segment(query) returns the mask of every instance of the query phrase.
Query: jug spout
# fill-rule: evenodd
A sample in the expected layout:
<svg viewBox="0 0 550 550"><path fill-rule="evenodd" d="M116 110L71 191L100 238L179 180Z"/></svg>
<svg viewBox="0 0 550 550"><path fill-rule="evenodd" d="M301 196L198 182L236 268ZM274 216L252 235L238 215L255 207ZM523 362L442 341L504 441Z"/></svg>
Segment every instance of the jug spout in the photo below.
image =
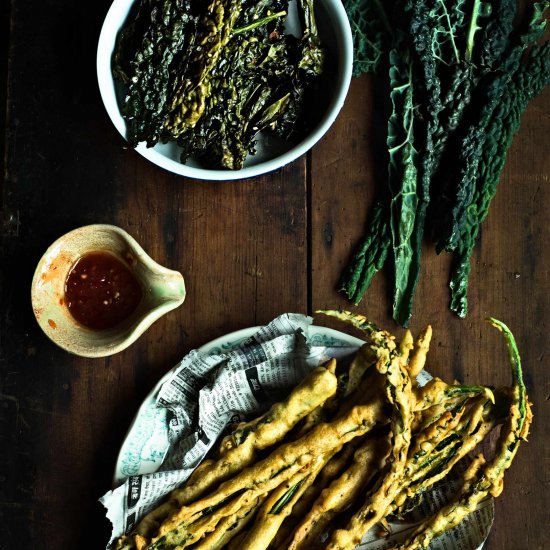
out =
<svg viewBox="0 0 550 550"><path fill-rule="evenodd" d="M176 307L182 304L185 299L186 293L184 278L180 272L174 271L158 266L160 268L157 272L150 275L148 279L149 289L154 302L158 305L165 304L170 304Z"/></svg>

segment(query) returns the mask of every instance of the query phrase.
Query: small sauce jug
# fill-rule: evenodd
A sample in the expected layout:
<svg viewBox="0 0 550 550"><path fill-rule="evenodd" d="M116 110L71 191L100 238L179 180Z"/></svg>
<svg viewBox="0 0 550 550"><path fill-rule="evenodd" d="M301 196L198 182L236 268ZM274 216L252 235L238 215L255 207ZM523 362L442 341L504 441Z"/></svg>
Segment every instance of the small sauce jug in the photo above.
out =
<svg viewBox="0 0 550 550"><path fill-rule="evenodd" d="M40 326L52 341L67 351L83 357L102 357L114 354L128 347L160 317L182 304L186 295L184 279L181 273L163 267L150 258L136 240L121 228L112 225L96 224L78 228L62 236L50 246L39 262L32 281L31 298L35 316ZM67 279L77 262L88 255L100 253L109 254L116 257L130 272L139 284L141 291L138 303L128 316L110 328L99 330L88 327L77 321L69 308L66 289Z"/></svg>

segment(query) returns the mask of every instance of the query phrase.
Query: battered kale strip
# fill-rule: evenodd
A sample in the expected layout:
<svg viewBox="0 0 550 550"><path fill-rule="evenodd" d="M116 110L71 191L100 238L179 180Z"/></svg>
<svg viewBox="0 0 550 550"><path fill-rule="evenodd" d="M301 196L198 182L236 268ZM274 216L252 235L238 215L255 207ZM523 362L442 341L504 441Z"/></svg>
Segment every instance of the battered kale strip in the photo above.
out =
<svg viewBox="0 0 550 550"><path fill-rule="evenodd" d="M246 528L254 518L261 504L265 499L265 495L255 502L238 510L234 515L225 518L217 525L215 530L205 535L205 537L194 546L193 550L219 550L226 549L229 542Z"/></svg>
<svg viewBox="0 0 550 550"><path fill-rule="evenodd" d="M173 491L166 502L143 518L136 527L137 535L149 537L160 524L164 520L179 507L192 501L252 463L257 457L257 453L277 443L303 418L314 410L336 392L336 377L322 366L312 371L291 393L285 401L273 405L268 412L253 422L243 425L231 436L224 438L222 445L224 449L219 459L207 465L201 473L195 474L181 487Z"/></svg>
<svg viewBox="0 0 550 550"><path fill-rule="evenodd" d="M503 479L506 471L510 466L521 442L526 440L532 419L532 415L523 380L521 361L515 340L508 327L498 320L492 318L488 320L503 334L508 349L513 381L511 388L506 388L509 397L503 400L507 415L501 430L494 457L487 463L482 454L476 458L466 472L464 485L452 501L419 526L405 542L397 546L392 550L418 550L426 548L434 538L457 525L470 513L474 511L480 502L490 495L496 498L503 491Z"/></svg>
<svg viewBox="0 0 550 550"><path fill-rule="evenodd" d="M451 421L447 421L448 415L443 417L433 426L418 434L422 444L421 448L417 445L410 455L409 460L402 484L403 488L392 504L386 511L387 515L391 515L404 520L405 516L420 505L427 491L447 476L456 465L482 442L494 428L505 421L505 413L491 401L480 398L472 402L468 411L461 417L464 407L458 409L452 413L454 417ZM442 430L441 426L447 424L448 431Z"/></svg>
<svg viewBox="0 0 550 550"><path fill-rule="evenodd" d="M262 494L272 491L301 471L308 468L315 468L315 464L322 460L324 455L373 429L383 413L385 405L378 396L374 396L373 401L355 407L347 413L329 423L320 424L299 440L285 444L277 449L267 458L243 470L233 478L221 484L216 492L181 508L160 526L158 536L153 539L150 550L165 550L189 541L195 541L216 522L225 517L232 514L239 508L257 500ZM210 516L210 510L215 506L221 506L215 516Z"/></svg>
<svg viewBox="0 0 550 550"><path fill-rule="evenodd" d="M327 550L351 549L361 542L364 533L384 517L385 508L390 504L399 490L401 470L407 459L411 433L410 428L413 418L412 382L406 365L407 357L402 357L400 348L396 347L392 337L386 331L378 331L364 318L343 312L325 311L324 313L337 317L365 330L369 335L369 345L377 355L378 359L376 370L386 376L384 390L388 401L392 406L390 429L390 436L391 451L383 475L367 493L364 504L349 520L345 528L334 531L326 546Z"/></svg>
<svg viewBox="0 0 550 550"><path fill-rule="evenodd" d="M367 486L379 470L383 468L389 453L388 435L367 438L353 454L352 459L348 467L326 487L321 492L296 526L294 531L284 547L288 550L306 550L316 545L315 541L321 538L324 533L330 532L330 528L335 518L350 506L364 493Z"/></svg>
<svg viewBox="0 0 550 550"><path fill-rule="evenodd" d="M465 483L452 500L432 516L424 519L406 543L400 543L397 549L427 548L432 539L458 523L489 495L498 496L502 490L503 478L529 428L532 416L523 379L519 354L512 334L504 324L494 319L489 320L505 337L512 368L513 385L493 390L487 386L450 384L436 377L422 387L414 379L425 364L431 338L431 326L427 326L415 340L408 329L399 341L363 316L343 311L330 310L321 312L347 322L367 334L366 341L349 366L344 365L339 375L335 359L314 370L285 401L274 405L267 413L238 427L218 444L218 458L205 461L177 493L177 499L167 511L164 503L141 521L136 533L118 540L116 548L127 550L177 550L188 548L207 550L266 550L270 548L305 550L321 543L326 550L353 550L368 530L378 524L385 528L390 518L404 518L421 503L429 488L443 479L497 428L501 426L494 456L489 462L480 454L460 476ZM326 408L327 416L317 416L318 407Z"/></svg>

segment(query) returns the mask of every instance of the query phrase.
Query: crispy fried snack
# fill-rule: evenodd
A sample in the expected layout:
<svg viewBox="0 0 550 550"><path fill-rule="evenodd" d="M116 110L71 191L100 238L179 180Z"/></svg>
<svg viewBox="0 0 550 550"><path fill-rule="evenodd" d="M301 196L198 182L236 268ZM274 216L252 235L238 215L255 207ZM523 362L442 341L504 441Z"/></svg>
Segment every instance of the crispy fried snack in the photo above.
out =
<svg viewBox="0 0 550 550"><path fill-rule="evenodd" d="M315 464L306 472L300 473L272 493L259 512L252 528L241 543L240 550L265 550L273 540L283 522L291 513L294 505L313 482L324 466L335 453L331 451L329 455L319 457Z"/></svg>
<svg viewBox="0 0 550 550"><path fill-rule="evenodd" d="M314 463L315 458L325 454L370 431L384 415L384 401L378 396L370 402L353 407L347 414L331 422L318 425L301 439L283 445L274 450L269 457L243 470L234 477L221 484L216 492L182 507L161 524L157 536L152 540L151 549L159 550L169 544L180 545L189 539L192 524L211 509L219 506L228 499L239 493L240 505L247 504L262 494L272 490L291 477L299 470Z"/></svg>
<svg viewBox="0 0 550 550"><path fill-rule="evenodd" d="M368 437L354 454L352 464L343 474L332 482L328 488L324 489L310 510L296 528L293 537L285 547L289 550L301 550L309 548L327 529L332 520L356 500L376 473L383 467L389 451L389 446L386 442L387 436Z"/></svg>
<svg viewBox="0 0 550 550"><path fill-rule="evenodd" d="M462 475L463 484L451 502L421 524L407 539L393 550L425 550L433 539L456 525L485 498L501 494L504 474L510 466L521 441L527 436L532 416L523 381L519 354L512 333L500 321L490 320L504 335L512 365L513 386L494 390L478 385L450 384L436 377L421 388L415 380L425 364L433 330L428 325L415 342L408 330L398 344L389 332L380 330L363 316L327 310L326 314L345 320L366 333L366 342L351 361L338 369L335 360L313 371L286 399L255 420L242 424L219 444L218 453L201 464L183 487L171 493L170 500L143 519L134 535L120 538L117 550L303 550L314 547L328 536L324 550L353 550L368 530L375 526L388 533L390 518L405 518L434 484L446 477L465 456L473 452L492 430L501 426L495 456L489 461L480 453ZM344 527L334 529L335 519Z"/></svg>
<svg viewBox="0 0 550 550"><path fill-rule="evenodd" d="M205 536L194 548L194 550L220 550L231 542L238 535L247 527L254 518L257 511L266 497L266 494L256 500L257 501L241 508L234 514L226 517L220 521L215 530Z"/></svg>
<svg viewBox="0 0 550 550"><path fill-rule="evenodd" d="M515 339L508 327L498 320L490 318L491 324L502 333L506 342L512 367L513 383L509 393L510 395L507 419L501 431L495 455L487 464L482 454L477 458L466 472L464 485L454 500L425 522L402 544L395 550L411 550L426 549L433 538L457 525L470 513L474 511L479 503L489 495L496 497L502 492L504 472L509 468L522 440L526 440L532 419L532 415L523 380L521 362Z"/></svg>
<svg viewBox="0 0 550 550"><path fill-rule="evenodd" d="M403 366L400 356L391 346L389 340L382 332L370 334L379 359L377 366L379 372L386 375L387 381L385 390L387 398L393 407L391 420L392 448L389 459L389 466L385 468L385 473L371 492L367 496L365 503L358 512L353 515L345 529L339 529L334 532L326 548L332 550L343 548L352 549L361 542L364 533L378 522L384 518L386 509L391 503L400 489L401 477L407 458L411 435L410 426L413 420L412 395L412 385L408 370Z"/></svg>
<svg viewBox="0 0 550 550"><path fill-rule="evenodd" d="M476 448L483 440L503 419L498 415L492 402L481 397L476 399L470 404L467 413L462 407L454 416L451 412L439 418L434 425L419 433L414 447L410 451L401 489L393 502L386 511L386 515L393 515L401 517L412 510L419 502L419 498L424 492L446 476L458 462ZM417 502L411 502L406 499L413 499Z"/></svg>
<svg viewBox="0 0 550 550"><path fill-rule="evenodd" d="M356 438L346 445L335 455L330 460L315 479L313 484L308 486L301 497L294 505L278 531L270 547L283 550L287 550L293 535L294 531L301 520L309 511L323 490L330 485L331 482L343 473L345 469L351 465L351 461L356 450L364 443L365 437L369 437L369 433L365 436Z"/></svg>
<svg viewBox="0 0 550 550"><path fill-rule="evenodd" d="M325 367L317 367L291 393L285 401L276 404L264 415L252 422L242 426L231 436L224 439L226 450L219 461L199 466L199 472L192 475L184 486L173 491L170 495L168 501L144 517L136 528L136 534L149 538L159 527L160 523L180 507L203 494L217 483L223 481L253 462L257 452L277 443L283 439L290 429L303 418L325 402L336 390L336 376Z"/></svg>
<svg viewBox="0 0 550 550"><path fill-rule="evenodd" d="M432 327L428 325L420 333L415 345L414 350L408 367L410 376L413 381L415 381L417 377L424 368L432 337Z"/></svg>

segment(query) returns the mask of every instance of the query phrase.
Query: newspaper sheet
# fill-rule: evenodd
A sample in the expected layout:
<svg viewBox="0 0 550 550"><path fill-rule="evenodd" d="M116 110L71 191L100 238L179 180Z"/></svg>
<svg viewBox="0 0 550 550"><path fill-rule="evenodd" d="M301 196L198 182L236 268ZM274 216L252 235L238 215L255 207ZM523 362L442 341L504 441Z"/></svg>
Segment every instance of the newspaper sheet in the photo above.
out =
<svg viewBox="0 0 550 550"><path fill-rule="evenodd" d="M131 531L142 517L157 506L169 492L181 484L188 478L229 423L237 422L265 412L270 405L285 395L312 369L331 357L339 359L350 357L358 349L343 341L312 342L308 340L312 318L297 314L284 314L233 348L202 353L195 350L186 355L161 385L148 409L141 408L132 431L135 439L139 439L139 460L128 451L129 458L117 481L121 484L100 499L113 526L112 536L108 548L120 536ZM493 515L492 500L489 500L463 524L432 544L432 550L474 550L481 546L489 531ZM379 550L391 547L395 540L413 525L392 524L392 537L381 539L378 533L368 533L360 547L366 550ZM445 488L434 491L426 501L439 504L445 499ZM149 449L151 464L143 464L143 449Z"/></svg>

